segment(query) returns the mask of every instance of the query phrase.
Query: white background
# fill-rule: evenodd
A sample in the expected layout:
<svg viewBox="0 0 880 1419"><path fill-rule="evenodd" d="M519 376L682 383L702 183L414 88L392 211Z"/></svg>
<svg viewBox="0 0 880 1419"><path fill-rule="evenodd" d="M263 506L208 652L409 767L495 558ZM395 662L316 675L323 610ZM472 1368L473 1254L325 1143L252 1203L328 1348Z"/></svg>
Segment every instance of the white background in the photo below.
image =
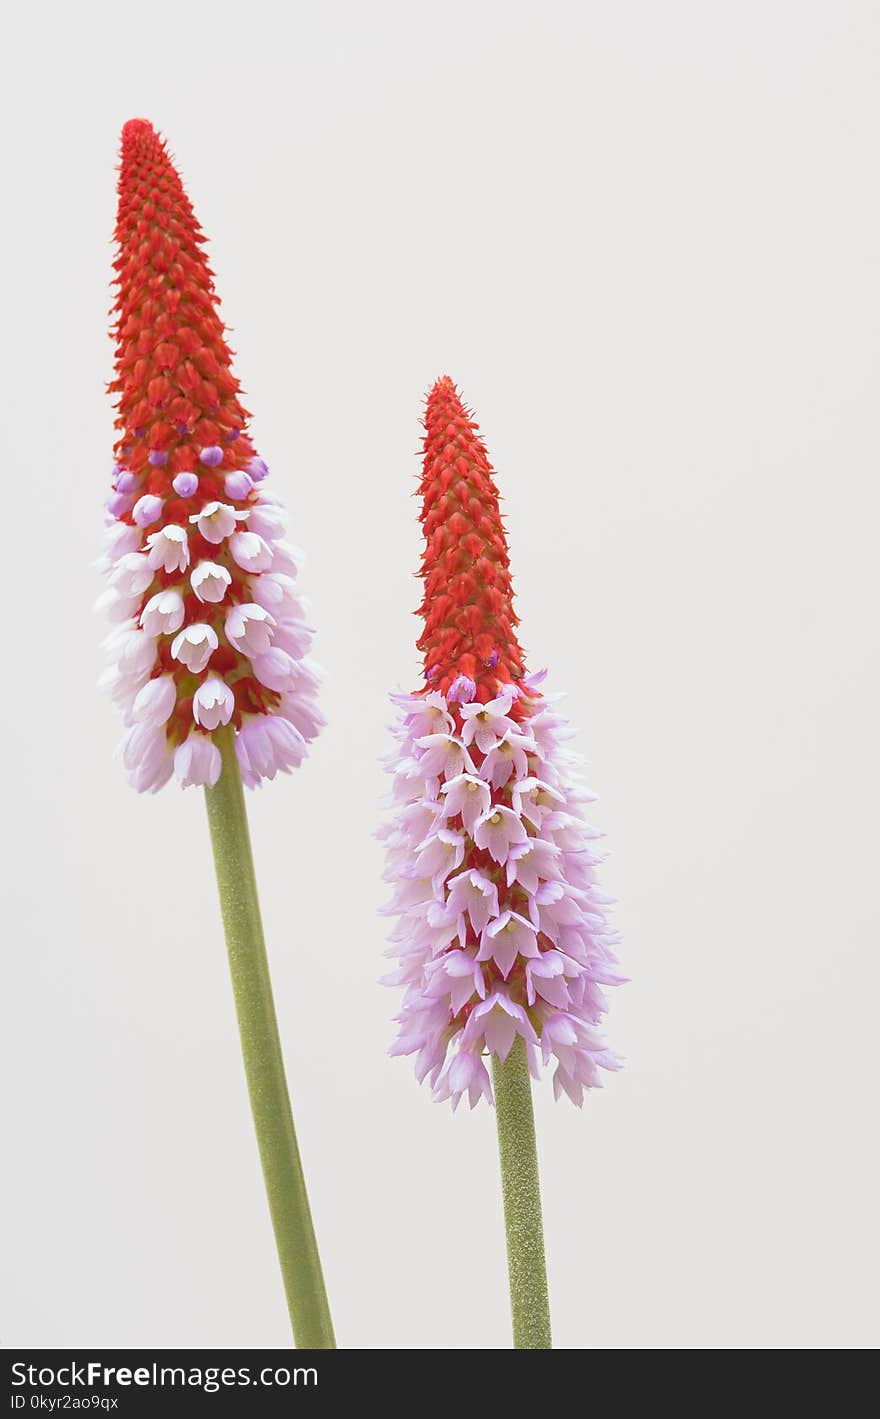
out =
<svg viewBox="0 0 880 1419"><path fill-rule="evenodd" d="M4 68L3 385L2 1256L0 1339L5 1346L284 1346L288 1331L245 1094L200 792L133 795L114 756L118 715L96 692L103 627L89 613L113 440L107 319L118 129L128 116L147 115L167 134L206 234L258 442L306 551L330 724L305 769L251 797L253 833L291 1087L340 1341L345 1347L501 1347L510 1342L493 1116L433 1105L405 1062L386 1058L396 997L383 988L379 817L389 689L416 685L417 458L423 391L448 371L477 411L503 489L526 654L569 698L612 852L604 881L619 898L628 986L615 993L607 1037L628 1063L579 1113L540 1087L537 1105L556 1343L567 1348L864 1347L876 1342L877 860L877 619L880 14L873 3L524 3L166 4L15 7Z"/></svg>

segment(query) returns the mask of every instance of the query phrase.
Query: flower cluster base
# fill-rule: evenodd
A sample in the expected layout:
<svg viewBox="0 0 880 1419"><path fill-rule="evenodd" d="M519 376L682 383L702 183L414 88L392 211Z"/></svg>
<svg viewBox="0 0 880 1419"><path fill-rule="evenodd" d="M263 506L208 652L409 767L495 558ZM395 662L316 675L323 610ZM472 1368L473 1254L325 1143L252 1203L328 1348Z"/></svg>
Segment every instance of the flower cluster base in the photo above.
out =
<svg viewBox="0 0 880 1419"><path fill-rule="evenodd" d="M393 756L395 815L386 832L387 874L395 893L386 910L398 918L390 951L400 966L385 982L406 988L393 1054L415 1055L417 1077L428 1081L437 1100L493 1101L487 1056L506 1059L517 1033L523 1037L533 1075L537 1077L539 1058L554 1064L554 1090L581 1106L584 1089L600 1085L600 1071L620 1067L596 1031L606 1007L604 988L622 982L614 950L617 938L607 919L610 899L595 883L600 833L587 824L583 809L593 796L579 778L579 760L564 746L571 730L539 688L541 675L499 685L494 700L478 700L473 682L460 675L445 695L437 691L399 696L398 749Z"/></svg>

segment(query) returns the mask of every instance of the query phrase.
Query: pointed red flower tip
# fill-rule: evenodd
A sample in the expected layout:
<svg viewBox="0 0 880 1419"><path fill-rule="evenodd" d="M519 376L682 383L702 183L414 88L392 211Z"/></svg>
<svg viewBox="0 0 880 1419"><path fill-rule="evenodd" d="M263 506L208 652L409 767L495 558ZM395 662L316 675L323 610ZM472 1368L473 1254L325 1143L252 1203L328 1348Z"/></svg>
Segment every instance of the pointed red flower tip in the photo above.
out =
<svg viewBox="0 0 880 1419"><path fill-rule="evenodd" d="M138 136L156 135L151 122L144 118L134 118L129 120L123 125L122 134L122 144L133 142Z"/></svg>
<svg viewBox="0 0 880 1419"><path fill-rule="evenodd" d="M476 697L483 702L493 699L501 685L522 679L525 659L514 629L519 622L514 610L507 543L499 508L499 497L487 451L471 412L465 407L453 381L447 375L437 379L426 400L423 472L419 490L423 500L420 517L426 541L420 574L424 582L424 598L418 613L424 617L425 627L417 646L423 654L427 687L445 694L459 675L476 683Z"/></svg>
<svg viewBox="0 0 880 1419"><path fill-rule="evenodd" d="M203 251L204 238L165 143L147 119L133 118L122 127L118 196L115 323L116 377L110 388L118 397L116 456L133 474L148 470L147 492L172 500L174 476L198 470L202 474L199 505L220 493L226 473L245 468L255 452L245 432L248 415L238 399L240 385L231 372L231 353L225 339L212 276ZM207 463L202 453L214 449Z"/></svg>

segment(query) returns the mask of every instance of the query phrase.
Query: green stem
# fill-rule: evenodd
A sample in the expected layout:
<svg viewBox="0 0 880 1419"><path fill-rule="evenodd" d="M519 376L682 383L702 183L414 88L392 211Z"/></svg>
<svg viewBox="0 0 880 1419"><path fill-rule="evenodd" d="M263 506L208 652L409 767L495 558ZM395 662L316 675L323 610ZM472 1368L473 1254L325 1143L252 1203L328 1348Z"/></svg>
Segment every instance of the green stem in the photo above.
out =
<svg viewBox="0 0 880 1419"><path fill-rule="evenodd" d="M507 1247L514 1348L552 1348L538 1164L531 1087L525 1044L521 1036L517 1035L508 1057L503 1063L494 1054L492 1059Z"/></svg>
<svg viewBox="0 0 880 1419"><path fill-rule="evenodd" d="M230 727L214 734L222 755L222 772L215 787L206 789L207 809L245 1071L272 1222L295 1343L298 1348L335 1349L335 1340L290 1104L262 926L242 783Z"/></svg>

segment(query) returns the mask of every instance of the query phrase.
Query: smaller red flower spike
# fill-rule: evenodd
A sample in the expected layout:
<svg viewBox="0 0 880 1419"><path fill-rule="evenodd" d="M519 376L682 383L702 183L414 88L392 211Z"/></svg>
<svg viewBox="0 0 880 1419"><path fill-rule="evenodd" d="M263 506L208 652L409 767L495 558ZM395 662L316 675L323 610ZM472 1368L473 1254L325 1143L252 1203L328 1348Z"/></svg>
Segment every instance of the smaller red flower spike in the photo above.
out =
<svg viewBox="0 0 880 1419"><path fill-rule="evenodd" d="M386 983L405 988L392 1054L414 1055L418 1080L427 1080L437 1100L492 1098L487 1056L505 1060L516 1036L522 1037L532 1073L555 1060L554 1091L581 1105L585 1091L601 1084L601 1071L619 1067L597 1029L606 1008L604 988L621 982L607 898L596 882L598 834L583 815L592 795L579 779L578 762L565 745L572 731L542 689L543 673L526 675L517 635L507 550L493 474L479 431L449 378L438 379L427 400L421 518L426 540L423 562L425 687L414 693L393 696L401 711L395 729L398 746L390 761L396 815L386 831L388 878L396 890L387 910L399 917L389 952L400 964Z"/></svg>
<svg viewBox="0 0 880 1419"><path fill-rule="evenodd" d="M424 581L424 598L419 611L426 624L417 646L424 656L425 678L430 687L445 694L459 675L476 684L476 698L484 702L492 699L501 685L523 679L525 660L514 629L519 622L514 610L507 542L499 508L499 496L488 455L477 425L449 376L438 378L427 398L420 517L426 541L420 574Z"/></svg>
<svg viewBox="0 0 880 1419"><path fill-rule="evenodd" d="M107 560L110 586L100 602L120 626L108 642L115 663L106 679L126 721L123 760L136 789L156 791L174 775L183 786L215 783L222 767L215 732L230 725L244 781L250 787L298 764L323 721L315 703L316 671L306 657L313 636L295 583L297 558L283 540L285 517L279 502L263 485L269 470L252 445L205 255L204 238L164 142L146 119L132 119L123 127L118 196L115 325L118 442L108 509Z"/></svg>

